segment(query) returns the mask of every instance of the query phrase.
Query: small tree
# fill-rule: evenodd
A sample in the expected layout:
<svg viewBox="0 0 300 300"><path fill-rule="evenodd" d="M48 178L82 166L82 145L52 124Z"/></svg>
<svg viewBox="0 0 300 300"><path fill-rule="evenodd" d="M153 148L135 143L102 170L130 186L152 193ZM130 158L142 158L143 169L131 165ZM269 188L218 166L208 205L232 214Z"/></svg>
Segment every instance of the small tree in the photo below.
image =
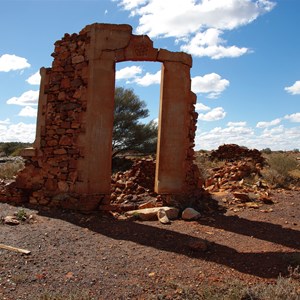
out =
<svg viewBox="0 0 300 300"><path fill-rule="evenodd" d="M157 124L153 121L147 124L143 124L139 120L149 116L149 111L146 107L146 103L140 99L133 91L132 89L125 89L121 87L117 87L115 91L115 109L113 133L113 138L112 149L113 157L120 153L128 151L135 151L141 153L153 153L156 151L157 135Z"/></svg>

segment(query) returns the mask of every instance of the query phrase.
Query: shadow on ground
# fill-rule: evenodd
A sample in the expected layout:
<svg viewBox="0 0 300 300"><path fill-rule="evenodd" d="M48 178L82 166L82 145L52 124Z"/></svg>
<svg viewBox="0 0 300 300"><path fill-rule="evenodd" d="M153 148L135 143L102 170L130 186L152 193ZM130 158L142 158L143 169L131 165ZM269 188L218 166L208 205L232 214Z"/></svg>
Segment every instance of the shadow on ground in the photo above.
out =
<svg viewBox="0 0 300 300"><path fill-rule="evenodd" d="M284 228L278 225L270 223L253 221L233 216L215 215L215 223L198 222L202 224L251 237L253 237L292 248L291 251L281 252L251 252L251 249L247 252L242 253L235 250L233 241L233 247L229 247L212 241L208 241L208 251L197 251L193 250L188 246L193 242L201 241L201 239L185 233L175 231L172 225L162 227L155 222L151 226L151 222L123 221L119 221L107 216L96 214L86 222L82 222L84 215L70 212L53 210L41 211L38 214L53 218L58 218L63 220L88 229L94 232L116 240L130 241L147 247L151 247L160 250L180 254L190 258L208 261L223 265L243 273L265 278L276 278L280 275L288 275L288 266L293 264L296 258L298 265L300 258L300 252L295 252L295 250L300 249L300 232L295 230ZM185 226L190 226L187 222Z"/></svg>

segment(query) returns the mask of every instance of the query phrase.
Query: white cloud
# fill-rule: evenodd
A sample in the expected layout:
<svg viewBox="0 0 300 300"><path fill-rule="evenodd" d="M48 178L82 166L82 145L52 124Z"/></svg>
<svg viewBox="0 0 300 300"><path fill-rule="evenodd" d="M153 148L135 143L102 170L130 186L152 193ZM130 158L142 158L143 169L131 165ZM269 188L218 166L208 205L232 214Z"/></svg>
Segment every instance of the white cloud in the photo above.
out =
<svg viewBox="0 0 300 300"><path fill-rule="evenodd" d="M289 93L293 95L300 95L300 81L296 81L293 85L289 87L285 87L284 89Z"/></svg>
<svg viewBox="0 0 300 300"><path fill-rule="evenodd" d="M198 120L207 121L215 121L220 120L226 117L226 113L222 107L216 107L210 111L204 114L205 113L200 113L198 116Z"/></svg>
<svg viewBox="0 0 300 300"><path fill-rule="evenodd" d="M5 125L10 124L10 120L11 119L7 118L4 120L0 120L0 125Z"/></svg>
<svg viewBox="0 0 300 300"><path fill-rule="evenodd" d="M14 142L12 141L21 142L33 142L35 138L36 126L36 124L27 124L20 122L22 123L8 125L4 126L0 125L0 142Z"/></svg>
<svg viewBox="0 0 300 300"><path fill-rule="evenodd" d="M142 68L139 66L129 66L131 67L126 67L121 69L117 71L116 72L116 80L126 79L130 79L138 77L137 76L137 75L142 73Z"/></svg>
<svg viewBox="0 0 300 300"><path fill-rule="evenodd" d="M277 125L281 122L281 118L276 118L278 119L275 119L269 122L261 121L263 122L258 122L256 126L258 128L265 128Z"/></svg>
<svg viewBox="0 0 300 300"><path fill-rule="evenodd" d="M244 127L248 124L245 122L229 122L228 121L227 126L232 127Z"/></svg>
<svg viewBox="0 0 300 300"><path fill-rule="evenodd" d="M287 114L284 118L292 122L299 123L300 121L300 113L293 113L295 114L288 115Z"/></svg>
<svg viewBox="0 0 300 300"><path fill-rule="evenodd" d="M38 103L39 91L35 91L31 90L26 92L25 92L19 97L13 97L7 100L6 104L13 104L25 106L30 105L37 105Z"/></svg>
<svg viewBox="0 0 300 300"><path fill-rule="evenodd" d="M207 132L197 133L195 141L196 145L196 149L214 149L218 148L221 144L235 143L241 145L245 145L249 139L253 139L254 131L250 128L242 126L230 126L225 128L217 127Z"/></svg>
<svg viewBox="0 0 300 300"><path fill-rule="evenodd" d="M138 6L143 4L147 2L147 0L122 0L119 5L124 6L122 7L126 10L131 10L138 7ZM115 1L119 1L117 0L112 0Z"/></svg>
<svg viewBox="0 0 300 300"><path fill-rule="evenodd" d="M261 0L254 1L248 0L205 0L201 1L189 0L182 1L182 0L118 0L119 4L126 10L133 11L134 14L140 16L139 25L136 31L140 34L147 34L152 37L163 36L181 37L186 36L202 28L233 29L243 25L249 24L253 21L260 15L271 10L275 5L273 1Z"/></svg>
<svg viewBox="0 0 300 300"><path fill-rule="evenodd" d="M241 48L233 45L225 47L226 41L222 40L220 37L224 30L232 30L248 24L252 22L261 15L272 10L276 3L268 0L204 0L200 1L190 0L121 0L117 0L124 9L130 11L132 16L139 16L139 24L136 30L138 34L146 34L152 37L173 37L178 41L186 41L186 44L182 46L182 51L187 51L194 55L203 56L208 56L217 59L224 57L236 57L246 53L250 50L244 47Z"/></svg>
<svg viewBox="0 0 300 300"><path fill-rule="evenodd" d="M222 79L221 76L215 73L209 73L211 74L207 74L202 77L201 76L197 76L192 78L192 88L193 92L198 93L204 93L208 94L207 98L216 98L229 86L230 82L226 79Z"/></svg>
<svg viewBox="0 0 300 300"><path fill-rule="evenodd" d="M252 127L238 126L218 127L206 132L200 132L198 129L195 141L196 149L208 149L206 150L216 149L223 144L235 143L241 146L245 146L249 148L255 148L260 150L266 148L270 148L273 150L290 150L299 148L300 132L300 127L287 128L282 125L270 129L266 128L262 131L258 129L257 133Z"/></svg>
<svg viewBox="0 0 300 300"><path fill-rule="evenodd" d="M12 71L25 69L30 67L30 65L25 58L14 55L7 54L3 54L5 55L0 56L0 72L7 72Z"/></svg>
<svg viewBox="0 0 300 300"><path fill-rule="evenodd" d="M41 78L40 73L38 70L36 73L32 75L26 80L29 84L34 85L40 85Z"/></svg>
<svg viewBox="0 0 300 300"><path fill-rule="evenodd" d="M211 109L211 108L201 103L196 103L195 106L195 110L198 111L207 111Z"/></svg>
<svg viewBox="0 0 300 300"><path fill-rule="evenodd" d="M160 70L154 74L148 73L148 72L142 77L138 77L133 81L139 85L144 86L149 86L153 84L160 84L161 78L161 72Z"/></svg>
<svg viewBox="0 0 300 300"><path fill-rule="evenodd" d="M30 106L26 106L19 112L18 116L27 117L37 117L37 109Z"/></svg>
<svg viewBox="0 0 300 300"><path fill-rule="evenodd" d="M237 57L246 54L250 50L244 47L240 48L236 46L230 46L228 47L221 45L227 42L219 37L223 32L217 29L213 28L209 28L209 29L203 32L198 33L186 44L181 46L181 50L189 53L195 56L202 57L206 56L215 59L220 59L226 57Z"/></svg>
<svg viewBox="0 0 300 300"><path fill-rule="evenodd" d="M266 128L263 130L262 137L271 137L277 134L281 134L283 133L285 129L283 125L281 125L270 129Z"/></svg>

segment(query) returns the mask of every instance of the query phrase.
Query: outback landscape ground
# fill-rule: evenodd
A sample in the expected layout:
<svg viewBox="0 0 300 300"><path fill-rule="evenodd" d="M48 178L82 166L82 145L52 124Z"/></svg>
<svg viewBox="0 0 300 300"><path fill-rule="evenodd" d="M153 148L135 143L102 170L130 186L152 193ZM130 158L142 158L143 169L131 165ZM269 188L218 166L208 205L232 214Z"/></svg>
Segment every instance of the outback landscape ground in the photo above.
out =
<svg viewBox="0 0 300 300"><path fill-rule="evenodd" d="M300 191L297 179L299 165L288 172L293 175L285 183L283 178L266 167L260 172L264 175L258 178L252 167L250 175L242 179L227 171L230 169L236 172L247 171L244 162L230 161L221 161L205 164L204 187L212 195L207 206L202 212L199 219L188 221L178 218L167 225L161 224L158 220L142 221L137 218L126 219L122 213L98 212L87 214L44 207L15 206L10 203L0 203L0 244L28 250L30 255L0 248L0 299L12 300L21 299L197 299L300 299ZM19 225L11 225L4 219L8 216L14 216ZM198 162L204 165L203 155L199 153ZM298 154L293 155L296 161Z"/></svg>

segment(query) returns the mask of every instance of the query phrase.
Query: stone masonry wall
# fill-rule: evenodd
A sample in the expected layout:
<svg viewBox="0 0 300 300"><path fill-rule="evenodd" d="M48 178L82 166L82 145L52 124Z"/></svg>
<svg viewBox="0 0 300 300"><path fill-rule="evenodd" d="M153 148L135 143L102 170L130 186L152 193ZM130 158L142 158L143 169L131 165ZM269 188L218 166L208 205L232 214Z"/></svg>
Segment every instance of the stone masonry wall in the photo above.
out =
<svg viewBox="0 0 300 300"><path fill-rule="evenodd" d="M47 101L39 108L45 123L41 125L40 134L40 144L34 156L27 157L26 167L18 176L16 181L17 187L24 189L32 190L29 200L30 204L47 205L51 205L74 208L87 209L95 208L93 199L80 201L80 196L75 193L75 185L80 179L77 169L77 162L83 155L83 148L78 145L78 136L85 132L84 114L87 108L88 64L88 49L90 39L87 34L66 34L63 39L55 43L55 50L53 54L54 60L51 68L46 69L44 79L42 76L42 82Z"/></svg>
<svg viewBox="0 0 300 300"><path fill-rule="evenodd" d="M41 68L41 81L36 140L32 149L28 149L23 153L26 160L26 167L17 175L16 182L11 185L7 195L18 195L19 199L37 205L55 206L79 210L93 210L101 208L101 204L107 204L109 197L108 193L89 191L89 178L93 178L102 172L102 166L93 169L93 158L91 149L97 145L97 150L104 141L96 139L102 129L93 127L93 120L87 119L92 117L97 118L93 114L93 108L108 109L102 105L97 103L107 91L103 90L103 81L101 90L97 90L97 82L101 80L98 74L114 74L114 66L116 62L129 60L146 61L158 61L163 63L162 80L163 89L161 102L156 173L155 184L157 190L165 194L172 194L171 190L181 199L199 197L202 184L199 172L194 162L194 142L197 118L195 110L196 95L190 91L191 81L189 71L192 65L191 57L184 53L170 52L166 50L153 48L151 40L146 36L138 36L132 35L132 28L128 25L94 24L86 27L78 34L66 35L60 40L55 43L54 58L51 68ZM182 88L182 98L181 91L173 83L173 74ZM172 135L172 127L176 120L179 130ZM172 170L172 156L177 162L177 170ZM110 160L112 156L102 158L102 161ZM104 173L109 173L108 167L103 167ZM84 169L87 161L91 169ZM176 114L172 115L174 106L177 110ZM93 99L95 91L99 97ZM176 190L178 180L180 189ZM2 194L0 201L6 196ZM11 189L17 189L14 194Z"/></svg>

